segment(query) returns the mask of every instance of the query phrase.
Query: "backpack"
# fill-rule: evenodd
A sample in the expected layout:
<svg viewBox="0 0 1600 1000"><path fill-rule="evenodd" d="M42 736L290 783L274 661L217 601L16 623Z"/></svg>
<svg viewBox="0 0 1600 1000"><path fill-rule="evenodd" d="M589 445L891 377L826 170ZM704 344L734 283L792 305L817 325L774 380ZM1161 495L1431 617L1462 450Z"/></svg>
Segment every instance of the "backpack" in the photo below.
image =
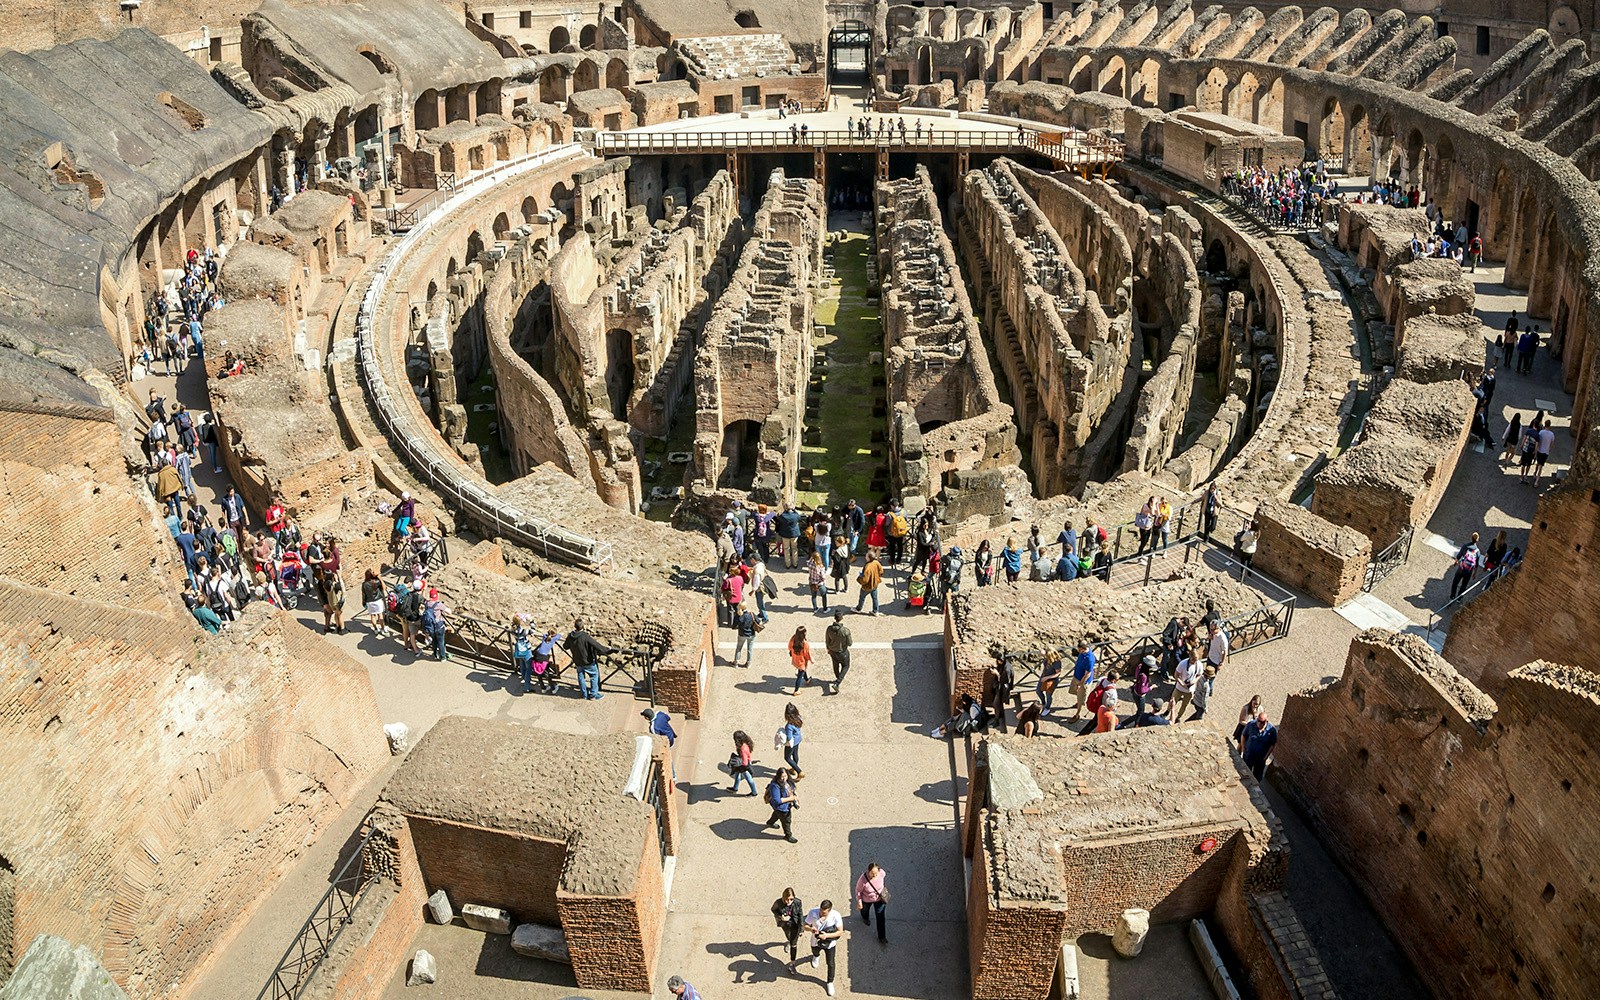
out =
<svg viewBox="0 0 1600 1000"><path fill-rule="evenodd" d="M1478 550L1474 548L1469 548L1463 552L1458 560L1458 570L1464 572L1470 573L1477 568L1479 556Z"/></svg>
<svg viewBox="0 0 1600 1000"><path fill-rule="evenodd" d="M420 616L420 606L421 598L419 593L414 590L410 590L396 602L397 609L404 619L412 621L418 620Z"/></svg>
<svg viewBox="0 0 1600 1000"><path fill-rule="evenodd" d="M778 727L774 735L774 750L781 751L788 746L788 726Z"/></svg>
<svg viewBox="0 0 1600 1000"><path fill-rule="evenodd" d="M892 536L897 538L906 536L909 530L909 526L904 515L899 512L895 512L892 517L890 524L890 529L888 533Z"/></svg>

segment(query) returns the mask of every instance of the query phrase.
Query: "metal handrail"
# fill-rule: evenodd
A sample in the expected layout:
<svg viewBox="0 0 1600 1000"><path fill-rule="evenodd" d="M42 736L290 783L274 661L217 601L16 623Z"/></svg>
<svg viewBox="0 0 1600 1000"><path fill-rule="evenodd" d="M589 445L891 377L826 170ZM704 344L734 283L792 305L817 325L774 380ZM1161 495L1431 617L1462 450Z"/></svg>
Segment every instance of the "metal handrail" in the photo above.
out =
<svg viewBox="0 0 1600 1000"><path fill-rule="evenodd" d="M1510 571L1514 567L1502 565L1486 574L1459 594L1431 612L1427 632L1430 636L1441 628L1444 618L1473 600L1484 592L1501 576Z"/></svg>
<svg viewBox="0 0 1600 1000"><path fill-rule="evenodd" d="M298 931L259 994L256 1000L298 1000L325 959L339 936L352 921L355 912L375 878L367 872L364 862L365 850L375 831L369 828L352 854L334 876L328 888Z"/></svg>
<svg viewBox="0 0 1600 1000"><path fill-rule="evenodd" d="M1392 543L1370 560L1365 571L1362 592L1370 592L1384 579L1408 559L1415 529L1409 524Z"/></svg>
<svg viewBox="0 0 1600 1000"><path fill-rule="evenodd" d="M463 182L425 212L379 265L363 298L356 323L357 366L379 426L391 446L450 503L503 537L559 560L601 572L614 563L612 543L588 537L512 507L487 491L486 486L469 481L456 472L456 463L436 448L437 433L430 425L425 432L413 425L404 407L393 398L384 376L373 333L374 320L390 273L427 231L429 222L450 205L474 196L509 176L582 155L581 146L566 144L498 165Z"/></svg>
<svg viewBox="0 0 1600 1000"><path fill-rule="evenodd" d="M596 132L593 139L596 153L654 153L728 150L802 149L847 151L867 151L897 149L954 151L991 150L1014 151L1020 149L1040 153L1065 166L1091 165L1123 158L1124 148L1122 142L1083 132L1058 142L1041 139L1047 133L1029 129L977 131L928 128L919 135L911 130L885 129L866 134L845 129L808 129L800 134L788 129L754 131L718 129L704 130Z"/></svg>

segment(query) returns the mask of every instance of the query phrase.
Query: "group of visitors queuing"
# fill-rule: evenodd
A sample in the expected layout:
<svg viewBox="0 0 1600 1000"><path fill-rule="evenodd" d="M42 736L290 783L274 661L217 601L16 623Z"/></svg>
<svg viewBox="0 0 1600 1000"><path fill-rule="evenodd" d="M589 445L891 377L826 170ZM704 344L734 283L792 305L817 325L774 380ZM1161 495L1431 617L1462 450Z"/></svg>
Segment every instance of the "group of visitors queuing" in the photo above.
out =
<svg viewBox="0 0 1600 1000"><path fill-rule="evenodd" d="M1304 228L1318 226L1322 220L1322 204L1330 198L1333 190L1322 160L1271 171L1259 166L1242 168L1224 176L1223 192L1239 199L1246 208L1273 226Z"/></svg>
<svg viewBox="0 0 1600 1000"><path fill-rule="evenodd" d="M1542 332L1538 325L1521 326L1517 313L1514 309L1510 314L1504 327L1498 345L1501 365L1514 365L1514 371L1518 374L1531 374L1537 351L1541 344Z"/></svg>
<svg viewBox="0 0 1600 1000"><path fill-rule="evenodd" d="M225 305L217 285L221 256L210 247L203 250L191 248L187 254L179 277L153 293L147 309L137 353L138 362L146 372L152 372L158 359L163 365L162 374L167 376L184 373L191 358L205 367L204 320L208 313ZM230 354L218 374L224 376L242 372L242 364Z"/></svg>

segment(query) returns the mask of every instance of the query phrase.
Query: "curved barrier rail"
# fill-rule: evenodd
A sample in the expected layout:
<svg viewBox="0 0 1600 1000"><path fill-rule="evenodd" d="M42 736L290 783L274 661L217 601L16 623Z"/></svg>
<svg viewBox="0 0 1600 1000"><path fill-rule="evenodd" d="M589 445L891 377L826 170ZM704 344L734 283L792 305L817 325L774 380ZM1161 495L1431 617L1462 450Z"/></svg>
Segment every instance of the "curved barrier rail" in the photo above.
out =
<svg viewBox="0 0 1600 1000"><path fill-rule="evenodd" d="M868 135L846 130L811 130L797 134L787 130L733 130L725 129L648 132L596 132L593 139L595 151L603 155L654 153L693 153L750 150L865 152L890 151L940 152L988 151L1005 152L1027 151L1043 155L1062 167L1097 166L1123 159L1122 143L1084 132L1070 137L1063 132L1047 132L1021 128L1014 130L977 131L952 129L924 129L920 135L913 131L886 130Z"/></svg>
<svg viewBox="0 0 1600 1000"><path fill-rule="evenodd" d="M387 254L363 297L356 325L357 365L379 425L389 443L417 473L451 504L487 531L540 552L544 556L600 572L613 563L612 543L591 538L513 507L492 494L485 485L460 476L459 461L443 454L436 430L430 425L419 427L389 387L374 340L373 323L391 271L419 241L442 211L516 175L582 156L581 146L569 144L542 150L527 157L496 166L457 185L449 197L440 200L418 219L404 238ZM409 384L399 391L411 393Z"/></svg>
<svg viewBox="0 0 1600 1000"><path fill-rule="evenodd" d="M299 1000L339 936L351 922L374 880L365 865L365 850L373 834L370 827L355 849L331 880L328 888L298 932L259 994L256 1000Z"/></svg>

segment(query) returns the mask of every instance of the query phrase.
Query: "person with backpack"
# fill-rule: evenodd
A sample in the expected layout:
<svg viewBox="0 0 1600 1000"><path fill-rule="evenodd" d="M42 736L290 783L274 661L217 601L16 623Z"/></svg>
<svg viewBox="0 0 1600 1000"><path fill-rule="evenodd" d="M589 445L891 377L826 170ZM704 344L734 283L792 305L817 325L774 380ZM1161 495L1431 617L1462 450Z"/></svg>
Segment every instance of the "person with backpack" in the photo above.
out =
<svg viewBox="0 0 1600 1000"><path fill-rule="evenodd" d="M545 632L541 640L534 646L531 656L531 672L533 681L538 684L544 693L553 694L557 688L557 668L555 662L555 651L565 636L552 629Z"/></svg>
<svg viewBox="0 0 1600 1000"><path fill-rule="evenodd" d="M795 692L798 693L801 688L809 683L809 669L812 662L812 656L806 637L806 629L803 625L798 627L788 643L788 649L793 667L796 671Z"/></svg>
<svg viewBox="0 0 1600 1000"><path fill-rule="evenodd" d="M830 996L835 995L834 981L836 970L836 947L843 934L843 920L839 913L833 909L831 901L826 899L806 914L805 923L813 938L811 968L817 968L820 956L826 956L826 993Z"/></svg>
<svg viewBox="0 0 1600 1000"><path fill-rule="evenodd" d="M401 623L401 634L405 650L414 653L419 652L416 641L421 629L421 618L424 604L420 588L403 580L396 585L397 594L395 608Z"/></svg>
<svg viewBox="0 0 1600 1000"><path fill-rule="evenodd" d="M760 504L755 514L750 520L750 537L763 569L770 556L770 546L774 536L773 525L774 518L765 504Z"/></svg>
<svg viewBox="0 0 1600 1000"><path fill-rule="evenodd" d="M521 614L513 614L510 625L511 653L514 669L521 677L523 693L531 693L533 686L532 664L533 656L533 636L526 617Z"/></svg>
<svg viewBox="0 0 1600 1000"><path fill-rule="evenodd" d="M793 888L785 888L780 896L772 905L771 910L778 928L783 931L789 950L788 969L792 973L798 960L798 941L804 926L804 907Z"/></svg>
<svg viewBox="0 0 1600 1000"><path fill-rule="evenodd" d="M1450 599L1453 600L1470 587L1472 578L1481 563L1481 553L1478 545L1479 533L1473 531L1470 541L1459 548L1455 558L1455 569L1450 588Z"/></svg>
<svg viewBox="0 0 1600 1000"><path fill-rule="evenodd" d="M778 594L777 587L768 570L764 558L751 560L746 563L749 574L748 592L755 597L755 613L763 625L770 623L767 611L767 600L776 598Z"/></svg>
<svg viewBox="0 0 1600 1000"><path fill-rule="evenodd" d="M851 549L846 539L842 534L834 537L831 552L831 563L832 593L844 592L847 588L852 557Z"/></svg>
<svg viewBox="0 0 1600 1000"><path fill-rule="evenodd" d="M766 830L781 825L785 840L790 843L796 843L797 839L792 833L792 812L798 803L792 776L787 768L778 768L767 787L765 797L772 810L771 815L765 825Z"/></svg>
<svg viewBox="0 0 1600 1000"><path fill-rule="evenodd" d="M886 545L888 566L898 566L904 561L906 540L910 533L910 526L899 500L895 499L891 503L885 527Z"/></svg>
<svg viewBox="0 0 1600 1000"><path fill-rule="evenodd" d="M825 631L825 647L831 659L834 677L832 690L824 683L824 694L837 694L844 678L850 667L850 648L853 642L853 638L849 629L844 623L844 611L835 609L833 623Z"/></svg>
<svg viewBox="0 0 1600 1000"><path fill-rule="evenodd" d="M422 630L430 640L435 659L439 661L447 661L452 658L446 648L447 626L449 610L443 602L436 588L430 588L420 619Z"/></svg>
<svg viewBox="0 0 1600 1000"><path fill-rule="evenodd" d="M741 780L749 786L748 796L755 797L758 793L751 773L753 761L753 741L743 730L733 732L734 750L729 756L728 765L733 781L731 791L735 793L739 791Z"/></svg>
<svg viewBox="0 0 1600 1000"><path fill-rule="evenodd" d="M755 638L762 625L746 603L735 610L734 622L736 641L733 659L733 666L749 668L752 660Z"/></svg>

